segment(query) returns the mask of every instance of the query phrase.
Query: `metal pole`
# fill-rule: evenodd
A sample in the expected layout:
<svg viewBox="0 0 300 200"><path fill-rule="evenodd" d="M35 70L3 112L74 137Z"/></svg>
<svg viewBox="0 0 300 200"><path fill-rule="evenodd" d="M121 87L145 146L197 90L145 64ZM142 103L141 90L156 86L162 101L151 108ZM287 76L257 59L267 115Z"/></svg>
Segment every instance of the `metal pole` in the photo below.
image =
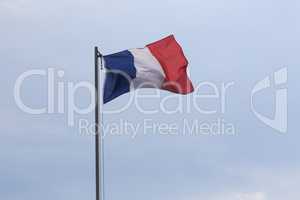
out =
<svg viewBox="0 0 300 200"><path fill-rule="evenodd" d="M100 175L100 165L101 165L99 157L100 155L100 147L101 143L99 143L100 136L101 136L99 132L99 111L100 107L99 100L99 56L101 59L101 55L98 50L98 47L95 47L94 50L95 71L95 164L96 188L96 200L101 200L100 192L101 188ZM101 70L102 68L102 58L101 60Z"/></svg>

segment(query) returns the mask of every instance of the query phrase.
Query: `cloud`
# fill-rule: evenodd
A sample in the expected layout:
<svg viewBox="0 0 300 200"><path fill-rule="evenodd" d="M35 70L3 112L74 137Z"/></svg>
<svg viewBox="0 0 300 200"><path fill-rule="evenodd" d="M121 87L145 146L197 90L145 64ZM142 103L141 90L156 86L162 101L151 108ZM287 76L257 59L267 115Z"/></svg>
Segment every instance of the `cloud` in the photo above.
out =
<svg viewBox="0 0 300 200"><path fill-rule="evenodd" d="M234 199L239 200L267 200L265 193L259 192L256 192L252 193L242 193L236 194Z"/></svg>
<svg viewBox="0 0 300 200"><path fill-rule="evenodd" d="M220 193L208 195L209 194L195 195L194 197L190 198L187 199L189 200L197 200L201 199L220 200L268 200L265 192L238 192L232 193L224 192L220 192Z"/></svg>

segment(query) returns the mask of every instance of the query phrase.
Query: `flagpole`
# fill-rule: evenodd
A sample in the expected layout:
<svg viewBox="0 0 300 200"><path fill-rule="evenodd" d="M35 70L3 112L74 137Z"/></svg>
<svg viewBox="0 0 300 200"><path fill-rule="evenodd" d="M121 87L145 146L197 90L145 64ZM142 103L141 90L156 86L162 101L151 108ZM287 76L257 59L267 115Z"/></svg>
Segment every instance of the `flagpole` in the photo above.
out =
<svg viewBox="0 0 300 200"><path fill-rule="evenodd" d="M103 200L101 195L102 189L102 181L100 181L100 177L101 173L100 172L100 168L102 163L100 163L100 151L102 138L101 137L99 123L100 119L99 121L100 116L99 113L100 108L99 93L100 95L99 88L99 57L100 59L100 67L101 71L103 67L102 64L102 56L100 52L98 51L98 47L94 47L94 52L95 72L95 168L96 192L96 200Z"/></svg>

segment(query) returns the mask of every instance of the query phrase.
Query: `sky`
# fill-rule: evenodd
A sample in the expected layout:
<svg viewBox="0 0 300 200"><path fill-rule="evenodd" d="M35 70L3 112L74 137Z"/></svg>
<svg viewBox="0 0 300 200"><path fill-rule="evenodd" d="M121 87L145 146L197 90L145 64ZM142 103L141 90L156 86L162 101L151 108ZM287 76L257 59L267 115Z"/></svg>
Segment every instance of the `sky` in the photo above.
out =
<svg viewBox="0 0 300 200"><path fill-rule="evenodd" d="M300 72L300 53L299 1L260 0L218 0L202 1L190 0L142 1L60 0L44 1L22 0L0 0L1 35L0 40L0 65L2 69L0 89L2 93L0 100L0 199L11 200L27 199L36 200L95 199L94 160L94 139L92 135L81 133L79 127L80 119L93 123L93 112L75 116L75 126L68 126L68 112L60 113L55 112L36 115L26 113L19 108L14 97L15 82L21 74L31 69L64 71L63 77L55 76L55 93L59 82L63 83L66 91L68 82L93 81L93 48L96 44L104 55L131 48L140 47L173 33L181 45L189 61L189 69L192 82L196 85L207 82L213 83L221 93L222 84L232 83L225 96L226 101L224 113L219 99L197 99L195 104L203 108L217 110L212 114L199 113L193 103L188 113L186 103L183 107L184 112L168 114L159 109L160 99L148 99L138 102L146 109L157 108L158 112L151 114L141 113L134 103L121 113L104 113L103 121L107 135L104 139L104 182L105 200L129 199L151 199L197 200L201 199L218 200L294 200L299 198L300 173L298 119L300 113L298 76ZM260 121L251 108L251 91L258 82L268 76L275 77L274 73L283 68L288 70L288 83L280 88L287 88L288 128L286 133L281 133ZM34 76L22 85L21 95L24 102L35 107L47 106L47 80L40 76ZM234 125L234 134L216 135L211 134L183 135L185 122L216 123L219 119L226 125ZM125 122L144 125L145 119L152 124L174 124L179 126L178 134L168 135L156 130L137 130L135 137L120 130L113 134L112 125ZM256 95L254 103L256 110L270 117L276 114L274 101L277 88L272 85ZM85 107L91 100L89 93L83 89L76 93L74 100L79 107ZM119 109L129 98L129 93L104 106L105 111ZM211 88L204 85L193 94L181 97L185 103L197 94L211 94ZM130 94L152 94L154 90L141 90ZM161 98L174 97L171 93L161 91ZM171 100L167 106L176 106L176 102ZM63 104L67 106L67 93Z"/></svg>

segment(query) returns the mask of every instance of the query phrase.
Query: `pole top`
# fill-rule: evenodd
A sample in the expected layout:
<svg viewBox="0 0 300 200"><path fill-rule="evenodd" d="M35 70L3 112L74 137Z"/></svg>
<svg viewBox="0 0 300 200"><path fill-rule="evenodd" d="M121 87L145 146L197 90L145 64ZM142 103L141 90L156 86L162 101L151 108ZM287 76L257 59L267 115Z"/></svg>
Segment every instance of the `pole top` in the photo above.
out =
<svg viewBox="0 0 300 200"><path fill-rule="evenodd" d="M95 46L95 55L99 58L103 57L103 56L99 51L97 46Z"/></svg>

